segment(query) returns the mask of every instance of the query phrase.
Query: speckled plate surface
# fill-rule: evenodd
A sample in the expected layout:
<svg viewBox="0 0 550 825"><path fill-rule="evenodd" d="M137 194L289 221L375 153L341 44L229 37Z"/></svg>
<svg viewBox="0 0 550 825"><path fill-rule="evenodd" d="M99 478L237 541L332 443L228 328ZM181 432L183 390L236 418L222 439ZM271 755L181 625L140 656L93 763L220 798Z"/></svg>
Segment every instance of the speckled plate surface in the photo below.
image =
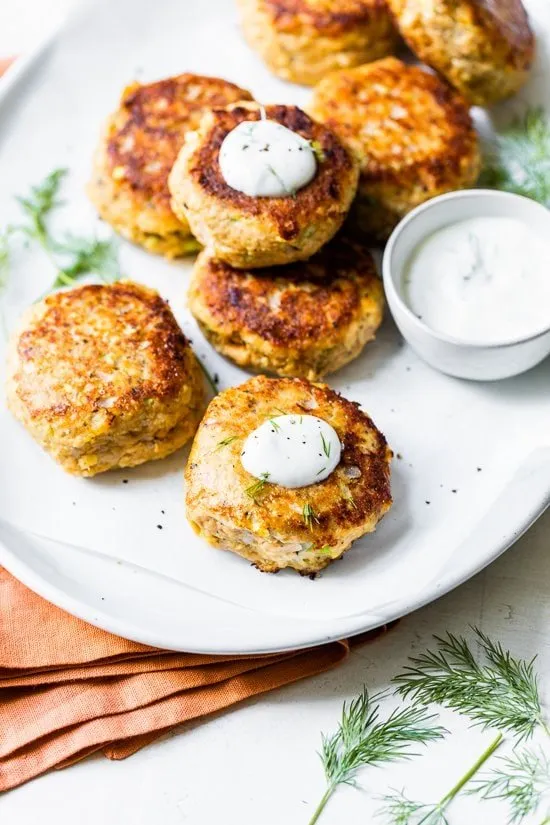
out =
<svg viewBox="0 0 550 825"><path fill-rule="evenodd" d="M429 369L404 345L388 317L378 337L353 364L330 378L329 384L366 408L397 454L393 464L394 506L375 534L357 543L344 559L313 581L286 572L273 577L258 572L237 556L212 549L195 536L185 521L182 476L186 450L158 463L84 480L67 476L34 443L0 403L0 563L42 596L92 623L132 639L167 648L218 653L271 651L309 645L363 631L413 610L461 583L501 554L546 509L550 492L550 359L523 376L494 384L475 384L449 378ZM17 217L13 197L57 166L68 166L71 173L64 190L66 204L56 218L64 228L89 232L97 220L84 192L101 121L115 105L120 89L133 78L147 80L185 71L219 75L248 88L260 101L307 103L310 91L274 79L241 39L232 2L211 0L198 4L140 0L101 1L83 9L26 71L0 85L0 227ZM124 275L156 287L169 301L195 349L224 388L245 381L247 374L220 358L205 341L184 306L191 262L167 263L125 243L120 251ZM23 252L13 260L13 274L2 300L7 328L12 328L21 310L45 290L53 274L39 254ZM519 98L495 111L497 118L506 118L528 100L550 106L550 8L545 0L531 0L528 4L540 43L533 79Z"/></svg>

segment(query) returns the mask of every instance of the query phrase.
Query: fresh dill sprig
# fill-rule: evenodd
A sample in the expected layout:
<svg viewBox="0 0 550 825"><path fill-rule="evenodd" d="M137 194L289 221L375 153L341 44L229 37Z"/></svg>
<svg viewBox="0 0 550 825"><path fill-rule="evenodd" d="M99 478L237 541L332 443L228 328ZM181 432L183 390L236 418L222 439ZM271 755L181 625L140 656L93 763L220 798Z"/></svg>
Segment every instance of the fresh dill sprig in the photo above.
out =
<svg viewBox="0 0 550 825"><path fill-rule="evenodd" d="M503 737L500 732L497 736L467 771L437 803L426 803L408 799L403 791L381 797L384 804L377 814L384 817L388 825L449 825L446 813L449 806L493 754L502 742Z"/></svg>
<svg viewBox="0 0 550 825"><path fill-rule="evenodd" d="M54 170L38 184L31 187L29 194L25 197L21 196L15 196L28 220L28 224L17 225L17 228L30 238L36 240L46 249L51 249L51 238L45 221L50 212L62 203L58 198L60 186L68 171L64 168L59 168Z"/></svg>
<svg viewBox="0 0 550 825"><path fill-rule="evenodd" d="M445 811L454 798L475 775L504 739L501 731L508 731L521 740L530 737L538 726L548 729L542 713L534 662L516 659L498 643L492 641L478 629L473 628L483 655L483 661L478 663L467 641L449 633L443 638L436 636L437 649L410 659L412 664L393 680L399 694L425 704L438 703L468 716L474 724L486 728L495 728L500 731L497 737L456 785L435 805L415 803L418 807L406 817L406 807L397 796L386 800L386 817L394 825L446 825ZM502 759L503 770L490 773L485 780L477 781L475 788L484 798L508 798L517 817L510 822L519 822L522 803L534 804L534 794L545 782L535 783L532 778L548 772L548 765L529 758L523 760L517 755Z"/></svg>
<svg viewBox="0 0 550 825"><path fill-rule="evenodd" d="M62 180L67 173L66 169L54 169L41 183L31 187L30 191L26 197L15 196L26 218L26 222L10 225L0 232L0 290L3 291L7 286L11 266L10 242L13 236L20 234L26 238L27 242L32 241L36 242L44 248L51 259L50 237L46 224L46 218L53 209L60 205L58 197L59 190ZM2 312L2 322L5 332L5 320Z"/></svg>
<svg viewBox="0 0 550 825"><path fill-rule="evenodd" d="M215 452L229 445L235 441L236 439L237 441L238 436L229 436L224 439L220 440L214 449L213 452Z"/></svg>
<svg viewBox="0 0 550 825"><path fill-rule="evenodd" d="M310 503L306 502L303 507L303 519L306 526L310 529L312 529L314 521L319 523L319 519L314 509Z"/></svg>
<svg viewBox="0 0 550 825"><path fill-rule="evenodd" d="M437 649L409 659L412 664L393 680L400 695L425 704L438 703L465 715L484 729L492 728L513 733L520 741L531 736L538 725L547 726L543 718L534 661L516 659L498 643L493 642L477 628L472 628L484 655L485 662L479 665L466 639L449 634L443 638L436 636Z"/></svg>
<svg viewBox="0 0 550 825"><path fill-rule="evenodd" d="M485 164L479 183L483 186L500 189L526 196L550 207L550 121L541 106L528 109L523 117L516 119L496 136L495 140L486 150Z"/></svg>
<svg viewBox="0 0 550 825"><path fill-rule="evenodd" d="M118 244L113 240L100 240L96 238L89 238L68 234L63 242L53 241L51 247L54 252L67 257L69 261L66 266L60 269L52 286L52 290L62 286L72 286L79 277L85 274L95 274L105 283L113 283L118 279L120 274L118 260Z"/></svg>
<svg viewBox="0 0 550 825"><path fill-rule="evenodd" d="M254 503L257 503L258 496L263 492L265 486L268 482L269 477L270 473L266 472L261 474L260 478L254 483L244 490L246 495L253 499Z"/></svg>
<svg viewBox="0 0 550 825"><path fill-rule="evenodd" d="M550 796L550 760L542 749L523 748L499 759L500 766L477 779L469 794L479 794L484 799L495 799L507 801L510 811L509 823L517 824L529 815L535 813L543 799Z"/></svg>
<svg viewBox="0 0 550 825"><path fill-rule="evenodd" d="M281 430L280 425L275 421L273 417L268 419L269 422L273 428L273 430L276 432Z"/></svg>
<svg viewBox="0 0 550 825"><path fill-rule="evenodd" d="M321 431L320 435L320 439L321 437L323 451L327 458L331 457L330 456L331 446L330 442L327 442L322 433Z"/></svg>
<svg viewBox="0 0 550 825"><path fill-rule="evenodd" d="M390 825L409 825L418 820L419 815L425 815L427 811L432 818L436 816L435 806L431 806L409 799L405 794L404 790L391 792L393 793L381 796L382 807L376 812L377 816L382 818ZM435 821L425 820L430 825L447 825L447 820L444 813L439 813L439 820L435 819Z"/></svg>
<svg viewBox="0 0 550 825"><path fill-rule="evenodd" d="M56 276L50 289L74 285L81 276L89 274L97 275L104 283L112 283L120 277L118 262L118 248L114 240L102 240L67 234L63 240L56 239L47 225L47 219L52 211L63 203L59 198L60 188L68 170L59 168L53 171L40 183L31 187L30 192L25 196L15 196L27 220L8 227L1 235L0 246L0 264L2 281L5 282L9 273L9 238L16 234L22 234L28 241L36 243L44 250L56 272Z"/></svg>
<svg viewBox="0 0 550 825"><path fill-rule="evenodd" d="M434 723L436 718L423 707L407 707L393 711L384 719L380 719L380 704L381 694L370 695L366 687L362 693L348 704L344 703L340 722L334 734L322 737L321 758L327 783L327 787L308 825L313 825L318 819L336 788L342 784L356 786L356 776L361 768L368 765L378 765L400 759L409 758L416 755L412 749L415 745L424 744L442 738L447 731Z"/></svg>

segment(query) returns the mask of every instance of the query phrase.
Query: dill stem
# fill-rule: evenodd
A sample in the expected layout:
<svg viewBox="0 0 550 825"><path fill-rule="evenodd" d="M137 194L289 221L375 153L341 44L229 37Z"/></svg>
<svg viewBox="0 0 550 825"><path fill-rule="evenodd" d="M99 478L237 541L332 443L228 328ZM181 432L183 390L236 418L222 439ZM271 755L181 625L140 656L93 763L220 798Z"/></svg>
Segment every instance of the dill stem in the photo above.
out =
<svg viewBox="0 0 550 825"><path fill-rule="evenodd" d="M542 728L545 733L549 736L550 736L550 727L548 723L542 718L539 721ZM550 822L550 817L549 817L544 821ZM544 823L541 823L541 825L544 825Z"/></svg>
<svg viewBox="0 0 550 825"><path fill-rule="evenodd" d="M327 788L320 801L311 818L308 823L308 825L314 825L318 820L326 805L328 801L332 795L337 785L331 784Z"/></svg>
<svg viewBox="0 0 550 825"><path fill-rule="evenodd" d="M462 789L473 777L498 748L503 740L503 734L500 732L488 747L470 768L459 780L441 799L436 806L437 811L442 812L447 808L450 803L459 793ZM420 825L428 820L434 811L430 811L417 823Z"/></svg>
<svg viewBox="0 0 550 825"><path fill-rule="evenodd" d="M33 224L36 238L42 247L49 253L49 241L46 229L42 219L33 218Z"/></svg>
<svg viewBox="0 0 550 825"><path fill-rule="evenodd" d="M550 815L546 817L545 818L540 824L541 825L549 825L550 821Z"/></svg>
<svg viewBox="0 0 550 825"><path fill-rule="evenodd" d="M454 798L477 772L490 757L499 746L503 739L503 734L499 733L493 741L488 747L480 756L472 766L448 793L442 799L439 804L444 805Z"/></svg>
<svg viewBox="0 0 550 825"><path fill-rule="evenodd" d="M52 252L48 237L41 224L35 224L36 239L46 255L51 265L56 271L56 280L59 280L67 285L72 284L72 281L66 282L61 279L61 272L63 271L59 266Z"/></svg>
<svg viewBox="0 0 550 825"><path fill-rule="evenodd" d="M49 239L46 230L41 222L34 221L35 238L46 254L53 266L58 267L54 257L53 256Z"/></svg>
<svg viewBox="0 0 550 825"><path fill-rule="evenodd" d="M58 273L56 277L56 283L65 285L69 286L73 285L74 281L73 277L69 274L67 270L59 269Z"/></svg>

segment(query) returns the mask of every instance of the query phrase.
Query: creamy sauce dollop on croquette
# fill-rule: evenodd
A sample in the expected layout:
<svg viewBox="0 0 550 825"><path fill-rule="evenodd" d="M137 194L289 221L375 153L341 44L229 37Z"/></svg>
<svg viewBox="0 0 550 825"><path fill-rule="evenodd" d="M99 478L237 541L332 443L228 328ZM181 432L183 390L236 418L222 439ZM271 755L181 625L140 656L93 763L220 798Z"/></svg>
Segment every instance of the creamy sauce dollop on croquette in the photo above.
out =
<svg viewBox="0 0 550 825"><path fill-rule="evenodd" d="M322 419L311 415L284 414L269 418L249 434L244 444L241 454L241 461L245 470L262 482L275 484L288 488L306 487L324 480L333 472L339 463L341 455L341 445L338 435L332 426Z"/></svg>
<svg viewBox="0 0 550 825"><path fill-rule="evenodd" d="M445 333L464 341L494 344L541 332L550 322L550 280L548 269L550 258L550 243L526 223L518 219L501 216L480 216L456 222L437 230L422 241L412 254L405 271L404 296L412 311L435 331Z"/></svg>
<svg viewBox="0 0 550 825"><path fill-rule="evenodd" d="M219 155L219 163L222 176L230 187L251 197L289 197L305 186L315 177L317 166L315 154L308 140L281 124L266 118L256 121L243 121L228 133L221 144Z"/></svg>

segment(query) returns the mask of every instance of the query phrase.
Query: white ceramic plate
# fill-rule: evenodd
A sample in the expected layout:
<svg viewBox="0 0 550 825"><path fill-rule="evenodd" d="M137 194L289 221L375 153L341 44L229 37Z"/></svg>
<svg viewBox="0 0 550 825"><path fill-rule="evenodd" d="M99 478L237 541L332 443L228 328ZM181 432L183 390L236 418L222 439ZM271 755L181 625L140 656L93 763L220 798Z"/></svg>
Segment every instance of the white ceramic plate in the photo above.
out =
<svg viewBox="0 0 550 825"><path fill-rule="evenodd" d="M0 562L40 595L90 622L132 639L167 648L220 653L273 651L308 645L362 631L411 611L464 581L503 552L545 510L550 494L550 360L517 379L491 384L468 383L438 374L420 362L402 342L389 318L377 339L358 360L329 380L332 386L367 409L397 454L393 467L394 506L377 530L314 581L286 572L273 577L258 572L239 557L210 548L195 536L185 521L182 483L185 450L162 462L86 480L69 477L43 453L1 405L0 420ZM248 88L260 100L307 103L310 91L274 79L242 41L231 0L196 3L170 0L102 0L80 11L51 46L3 95L0 132L0 227L18 216L13 198L57 166L68 166L72 172L65 188L66 205L58 217L60 226L90 232L96 217L83 192L102 119L115 106L120 89L133 78L150 80L185 70L222 76ZM121 255L123 273L157 288L170 302L198 354L225 387L242 382L248 375L220 358L203 339L184 304L191 263L168 263L123 243ZM20 311L46 289L53 275L41 255L22 251L13 261L13 274L3 302L6 325L12 328ZM529 4L541 46L533 80L516 107L527 99L548 103L550 12L546 0L532 0Z"/></svg>

